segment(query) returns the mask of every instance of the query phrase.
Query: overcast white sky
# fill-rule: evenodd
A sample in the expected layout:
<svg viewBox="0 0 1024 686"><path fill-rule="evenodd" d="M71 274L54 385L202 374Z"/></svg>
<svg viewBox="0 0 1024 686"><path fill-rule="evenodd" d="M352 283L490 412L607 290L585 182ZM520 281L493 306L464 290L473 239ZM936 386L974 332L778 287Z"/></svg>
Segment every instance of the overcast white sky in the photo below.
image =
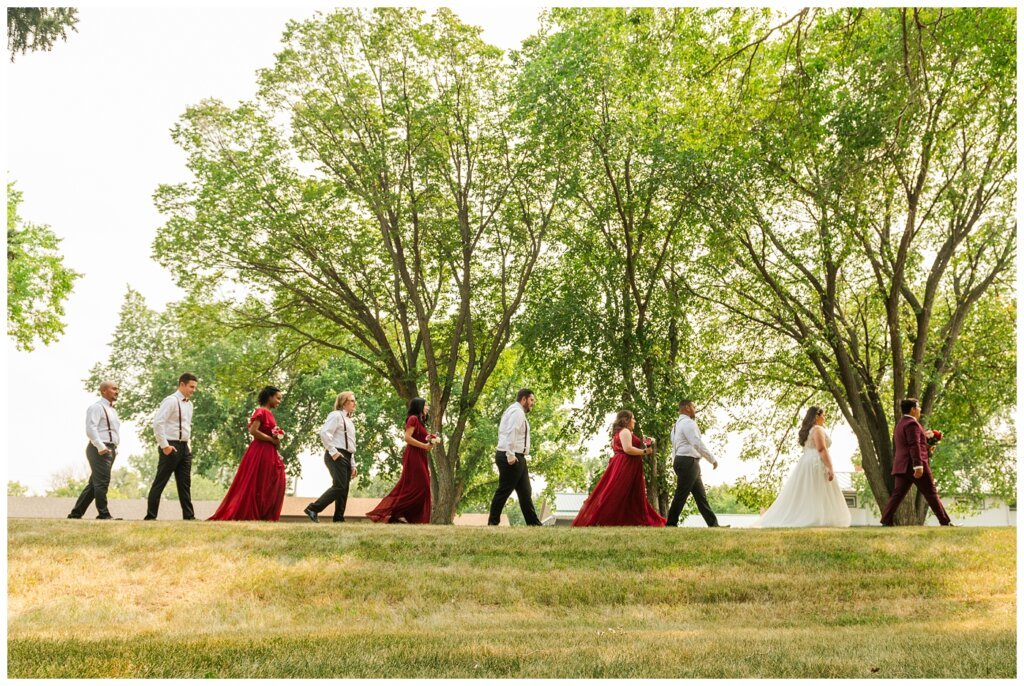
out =
<svg viewBox="0 0 1024 686"><path fill-rule="evenodd" d="M151 244L162 219L153 207L152 195L158 184L186 179L184 156L170 139L169 130L186 107L208 96L230 103L253 96L256 69L270 64L286 21L311 16L316 6L220 8L80 8L78 31L48 53L30 53L5 66L7 86L4 102L8 131L4 170L25 196L19 214L28 221L50 225L62 239L68 265L83 274L66 305L66 333L58 343L22 354L8 340L7 475L41 495L56 473L69 469L87 475L83 414L96 395L83 389L82 381L93 364L106 358L121 301L129 285L140 291L154 308L181 297L169 274L151 259ZM537 27L538 7L519 4L449 5L465 20L483 27L485 39L503 48L514 48ZM715 472L705 469L706 483L726 483L757 468L734 459L739 447L734 440L728 448L721 444L722 466ZM330 482L318 455L305 460L297 494L315 496ZM851 470L852 441L836 432L835 461L838 470ZM122 456L138 453L142 447L132 423L122 424Z"/></svg>

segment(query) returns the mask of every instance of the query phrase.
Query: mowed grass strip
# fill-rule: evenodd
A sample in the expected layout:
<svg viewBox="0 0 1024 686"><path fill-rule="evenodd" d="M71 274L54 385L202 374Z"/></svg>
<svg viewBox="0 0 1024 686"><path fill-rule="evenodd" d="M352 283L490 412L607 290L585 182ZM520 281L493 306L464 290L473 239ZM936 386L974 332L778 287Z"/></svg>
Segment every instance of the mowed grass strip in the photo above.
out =
<svg viewBox="0 0 1024 686"><path fill-rule="evenodd" d="M1016 676L1015 529L708 530L479 528L419 526L9 520L8 677L1012 677Z"/></svg>

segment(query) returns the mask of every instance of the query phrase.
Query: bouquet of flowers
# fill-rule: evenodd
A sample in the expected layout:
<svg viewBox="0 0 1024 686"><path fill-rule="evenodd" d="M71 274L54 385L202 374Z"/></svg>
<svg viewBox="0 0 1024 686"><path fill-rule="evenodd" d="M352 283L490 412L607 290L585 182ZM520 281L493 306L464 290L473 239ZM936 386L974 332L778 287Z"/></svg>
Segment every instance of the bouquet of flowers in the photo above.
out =
<svg viewBox="0 0 1024 686"><path fill-rule="evenodd" d="M427 438L427 442L431 445L438 445L441 440L441 436L434 434L428 434Z"/></svg>
<svg viewBox="0 0 1024 686"><path fill-rule="evenodd" d="M285 433L279 426L275 426L272 430L271 434L279 439L281 439L284 437Z"/></svg>
<svg viewBox="0 0 1024 686"><path fill-rule="evenodd" d="M935 446L942 440L943 436L942 432L937 430L931 430L926 433L926 438L928 446Z"/></svg>
<svg viewBox="0 0 1024 686"><path fill-rule="evenodd" d="M643 437L642 441L645 447L651 447L655 444L655 439L650 437Z"/></svg>

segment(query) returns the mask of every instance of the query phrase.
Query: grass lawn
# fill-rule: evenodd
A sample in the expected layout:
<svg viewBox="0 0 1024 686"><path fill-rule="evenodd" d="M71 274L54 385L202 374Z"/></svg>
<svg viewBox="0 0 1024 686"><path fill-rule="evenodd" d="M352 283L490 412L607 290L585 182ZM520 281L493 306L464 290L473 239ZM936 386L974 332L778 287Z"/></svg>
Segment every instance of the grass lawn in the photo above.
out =
<svg viewBox="0 0 1024 686"><path fill-rule="evenodd" d="M1015 529L941 528L781 530L489 528L384 525L10 520L8 558L8 677L985 677L1008 678L1016 676Z"/></svg>

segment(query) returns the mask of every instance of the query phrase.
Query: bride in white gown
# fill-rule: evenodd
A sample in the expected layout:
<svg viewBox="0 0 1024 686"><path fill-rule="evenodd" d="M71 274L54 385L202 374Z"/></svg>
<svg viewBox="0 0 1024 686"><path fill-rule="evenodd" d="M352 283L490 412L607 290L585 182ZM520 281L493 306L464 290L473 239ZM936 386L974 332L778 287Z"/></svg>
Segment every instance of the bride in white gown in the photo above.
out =
<svg viewBox="0 0 1024 686"><path fill-rule="evenodd" d="M803 449L803 454L782 488L776 500L752 526L759 528L813 527L849 527L851 523L851 514L834 473L828 449L832 442L823 427L825 421L824 412L821 408L811 407L806 414L799 433L799 441Z"/></svg>

